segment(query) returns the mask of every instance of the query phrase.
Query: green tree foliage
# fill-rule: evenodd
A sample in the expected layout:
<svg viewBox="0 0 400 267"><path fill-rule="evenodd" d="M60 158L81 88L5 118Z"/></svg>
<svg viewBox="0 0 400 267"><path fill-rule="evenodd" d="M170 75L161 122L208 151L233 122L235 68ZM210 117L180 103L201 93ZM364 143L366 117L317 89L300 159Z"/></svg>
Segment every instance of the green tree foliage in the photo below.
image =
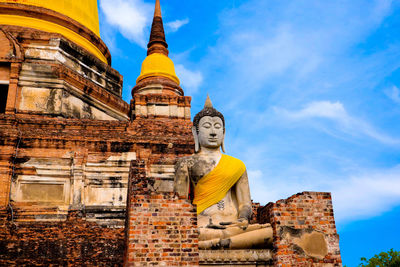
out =
<svg viewBox="0 0 400 267"><path fill-rule="evenodd" d="M376 255L370 259L368 261L365 257L361 258L362 263L358 266L361 267L400 267L400 252L398 251L394 251L392 248L390 251L386 252L382 252L378 255Z"/></svg>

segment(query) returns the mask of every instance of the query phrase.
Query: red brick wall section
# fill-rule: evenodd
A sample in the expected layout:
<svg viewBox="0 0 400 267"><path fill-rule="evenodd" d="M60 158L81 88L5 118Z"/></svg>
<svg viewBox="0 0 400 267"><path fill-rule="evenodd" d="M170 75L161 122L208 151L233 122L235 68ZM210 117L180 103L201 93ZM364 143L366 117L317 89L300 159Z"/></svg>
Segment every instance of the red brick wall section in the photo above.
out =
<svg viewBox="0 0 400 267"><path fill-rule="evenodd" d="M108 228L102 227L94 223L85 221L71 213L67 221L50 223L50 222L21 223L13 224L6 217L6 213L2 211L0 225L0 266L106 266L122 266L123 261L124 241L124 229Z"/></svg>
<svg viewBox="0 0 400 267"><path fill-rule="evenodd" d="M127 224L126 231L127 241L124 266L144 266L148 265L181 266L198 266L198 244L197 217L195 209L186 199L180 199L171 192L160 193L155 191L152 186L156 180L146 177L146 166L144 161L137 160L132 161L129 186L129 198L127 210Z"/></svg>
<svg viewBox="0 0 400 267"><path fill-rule="evenodd" d="M303 192L292 196L290 198L273 203L270 203L264 207L260 207L258 211L258 218L260 223L270 222L273 228L274 234L274 266L328 266L342 266L339 245L339 237L336 230L331 195L330 193L316 192ZM308 256L292 242L286 238L285 232L290 231L294 232L303 230L304 232L317 231L324 234L327 245L327 254L324 259L319 259Z"/></svg>
<svg viewBox="0 0 400 267"><path fill-rule="evenodd" d="M251 224L256 223L257 223L257 218L258 218L257 214L260 207L260 203L256 202L253 202L253 199L252 201L252 213L253 211L252 216L250 222Z"/></svg>

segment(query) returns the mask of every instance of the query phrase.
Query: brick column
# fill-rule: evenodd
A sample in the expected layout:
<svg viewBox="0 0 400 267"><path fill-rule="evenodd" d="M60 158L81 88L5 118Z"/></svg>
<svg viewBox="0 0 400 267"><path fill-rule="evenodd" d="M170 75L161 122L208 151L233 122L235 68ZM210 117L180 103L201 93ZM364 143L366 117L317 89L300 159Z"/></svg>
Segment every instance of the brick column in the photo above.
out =
<svg viewBox="0 0 400 267"><path fill-rule="evenodd" d="M8 92L6 108L6 113L8 114L12 114L16 112L17 106L18 105L17 100L18 94L21 92L18 92L18 86L19 74L22 67L22 63L11 63L10 68L10 75Z"/></svg>
<svg viewBox="0 0 400 267"><path fill-rule="evenodd" d="M146 177L146 167L144 161L139 160L135 160L131 162L127 207L126 234L126 249L124 263L125 266L142 266L153 265L176 266L194 266L198 265L198 244L197 217L195 208L185 199L180 199L171 192L158 192L153 186L157 180L156 178Z"/></svg>
<svg viewBox="0 0 400 267"><path fill-rule="evenodd" d="M2 145L0 149L0 210L6 209L9 202L10 186L12 181L13 167L20 136L18 132L15 127L15 122L12 117L8 119L5 119L0 122L0 138L2 141Z"/></svg>
<svg viewBox="0 0 400 267"><path fill-rule="evenodd" d="M269 222L272 225L274 234L274 266L341 266L341 260L339 244L339 237L336 230L331 197L331 193L315 192L303 192L292 196L285 200L280 200L275 203L270 203L258 210L258 218L261 223Z"/></svg>
<svg viewBox="0 0 400 267"><path fill-rule="evenodd" d="M15 152L15 147L13 144L11 145L2 146L0 153L0 210L5 209L9 202L9 198L12 170L13 166L12 168L13 155Z"/></svg>

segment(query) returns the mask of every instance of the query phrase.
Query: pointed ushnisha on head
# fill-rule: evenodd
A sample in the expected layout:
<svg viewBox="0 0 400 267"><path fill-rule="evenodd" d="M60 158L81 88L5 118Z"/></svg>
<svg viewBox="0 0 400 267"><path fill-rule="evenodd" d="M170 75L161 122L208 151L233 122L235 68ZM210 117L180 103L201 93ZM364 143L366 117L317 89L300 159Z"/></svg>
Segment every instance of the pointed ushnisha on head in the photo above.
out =
<svg viewBox="0 0 400 267"><path fill-rule="evenodd" d="M199 124L201 118L206 116L217 117L221 118L221 119L223 123L224 130L225 132L225 123L223 114L218 111L214 108L210 99L209 95L207 95L207 99L206 99L204 107L200 112L196 114L193 120L193 126L196 127L197 133Z"/></svg>
<svg viewBox="0 0 400 267"><path fill-rule="evenodd" d="M205 103L204 108L213 108L212 103L208 94L207 93L207 97Z"/></svg>

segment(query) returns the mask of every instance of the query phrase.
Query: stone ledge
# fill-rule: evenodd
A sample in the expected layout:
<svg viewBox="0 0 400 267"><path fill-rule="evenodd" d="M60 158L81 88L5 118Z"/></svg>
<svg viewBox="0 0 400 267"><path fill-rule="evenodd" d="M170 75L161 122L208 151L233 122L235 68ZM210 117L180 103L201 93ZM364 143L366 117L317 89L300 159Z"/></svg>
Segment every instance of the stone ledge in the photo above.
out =
<svg viewBox="0 0 400 267"><path fill-rule="evenodd" d="M199 250L199 261L201 265L222 265L227 266L240 264L241 265L263 264L268 265L271 263L273 258L272 251L268 249L240 249L236 250Z"/></svg>

